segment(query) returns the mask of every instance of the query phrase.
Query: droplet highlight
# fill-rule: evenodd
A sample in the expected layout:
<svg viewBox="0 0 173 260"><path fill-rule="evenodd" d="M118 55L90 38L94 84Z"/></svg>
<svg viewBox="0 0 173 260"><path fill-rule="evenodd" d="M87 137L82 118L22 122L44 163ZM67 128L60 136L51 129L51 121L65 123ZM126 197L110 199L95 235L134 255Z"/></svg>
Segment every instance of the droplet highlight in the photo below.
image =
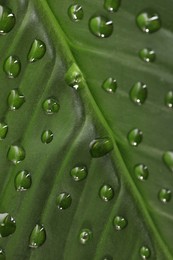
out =
<svg viewBox="0 0 173 260"><path fill-rule="evenodd" d="M143 134L142 131L136 128L134 129L132 129L128 134L128 140L131 145L136 147L141 143L143 138Z"/></svg>
<svg viewBox="0 0 173 260"><path fill-rule="evenodd" d="M103 260L113 260L113 257L109 255L105 255L102 259Z"/></svg>
<svg viewBox="0 0 173 260"><path fill-rule="evenodd" d="M106 184L102 186L99 191L99 195L102 200L106 202L110 201L114 196L114 191L112 187L110 185Z"/></svg>
<svg viewBox="0 0 173 260"><path fill-rule="evenodd" d="M1 140L5 139L8 132L8 125L4 122L0 122L0 140Z"/></svg>
<svg viewBox="0 0 173 260"><path fill-rule="evenodd" d="M12 216L7 213L4 213L0 214L0 237L6 237L14 233L16 229L16 225L15 220Z"/></svg>
<svg viewBox="0 0 173 260"><path fill-rule="evenodd" d="M136 19L137 24L140 30L146 33L152 33L158 31L161 27L161 21L159 16L155 11L147 9L147 10L142 11L140 14L139 13Z"/></svg>
<svg viewBox="0 0 173 260"><path fill-rule="evenodd" d="M156 58L156 54L155 54L154 50L153 50L150 48L144 48L139 51L139 56L141 59L142 60L148 63L150 62L154 62Z"/></svg>
<svg viewBox="0 0 173 260"><path fill-rule="evenodd" d="M173 91L169 91L166 95L165 100L165 105L170 108L173 108Z"/></svg>
<svg viewBox="0 0 173 260"><path fill-rule="evenodd" d="M105 38L110 37L113 32L113 22L107 18L103 16L95 16L97 17L92 17L89 22L89 28L92 34L100 38Z"/></svg>
<svg viewBox="0 0 173 260"><path fill-rule="evenodd" d="M116 230L119 231L125 228L127 225L128 224L127 221L124 217L120 216L116 216L113 221L113 224Z"/></svg>
<svg viewBox="0 0 173 260"><path fill-rule="evenodd" d="M11 90L8 97L7 102L10 110L14 111L18 109L23 105L25 101L25 97L24 96L20 91L19 89L13 89L15 90Z"/></svg>
<svg viewBox="0 0 173 260"><path fill-rule="evenodd" d="M15 164L15 165L21 162L25 159L25 151L23 147L21 146L15 145L11 145L7 153L7 156L8 160Z"/></svg>
<svg viewBox="0 0 173 260"><path fill-rule="evenodd" d="M60 108L60 106L58 102L55 98L52 97L47 99L43 102L42 107L45 113L49 115L54 114L58 112Z"/></svg>
<svg viewBox="0 0 173 260"><path fill-rule="evenodd" d="M25 170L21 170L23 171L19 171L16 176L14 181L15 189L18 191L24 191L28 190L31 186L32 182L31 174L27 171Z"/></svg>
<svg viewBox="0 0 173 260"><path fill-rule="evenodd" d="M46 52L46 46L44 42L40 40L36 39L35 39L32 44L29 51L27 58L29 62L34 62L39 60L42 59Z"/></svg>
<svg viewBox="0 0 173 260"><path fill-rule="evenodd" d="M146 84L145 84L141 82L138 82L134 84L130 91L130 99L135 103L138 105L140 105L144 104L145 100L146 101L148 93Z"/></svg>
<svg viewBox="0 0 173 260"><path fill-rule="evenodd" d="M73 168L70 173L71 176L76 182L84 180L87 176L88 174L87 167L85 166L77 166Z"/></svg>
<svg viewBox="0 0 173 260"><path fill-rule="evenodd" d="M68 10L68 14L71 20L75 22L77 22L83 19L84 14L82 6L77 4L73 4L75 5L71 5Z"/></svg>
<svg viewBox="0 0 173 260"><path fill-rule="evenodd" d="M151 252L149 248L147 246L143 246L140 248L140 252L139 253L142 259L147 259L151 256Z"/></svg>
<svg viewBox="0 0 173 260"><path fill-rule="evenodd" d="M70 207L72 202L72 199L70 194L66 192L63 192L59 194L56 200L56 204L58 208L58 209L63 210L64 210Z"/></svg>
<svg viewBox="0 0 173 260"><path fill-rule="evenodd" d="M121 0L105 0L104 3L104 7L107 11L111 12L115 12L118 11L119 8L121 4Z"/></svg>
<svg viewBox="0 0 173 260"><path fill-rule="evenodd" d="M142 181L147 180L149 175L148 167L145 165L143 164L139 164L135 166L134 170L136 178Z"/></svg>
<svg viewBox="0 0 173 260"><path fill-rule="evenodd" d="M114 93L116 90L118 86L117 83L116 79L110 77L108 78L103 82L102 87L106 92L110 93Z"/></svg>
<svg viewBox="0 0 173 260"><path fill-rule="evenodd" d="M0 5L0 35L4 35L8 33L12 30L15 25L15 16L10 8Z"/></svg>
<svg viewBox="0 0 173 260"><path fill-rule="evenodd" d="M4 71L8 77L9 78L16 78L19 74L21 70L21 63L18 57L14 56L10 56L5 60L4 65L3 67Z"/></svg>
<svg viewBox="0 0 173 260"><path fill-rule="evenodd" d="M80 233L79 238L80 243L84 245L88 243L91 239L92 237L92 231L89 229L82 229Z"/></svg>
<svg viewBox="0 0 173 260"><path fill-rule="evenodd" d="M53 138L53 134L51 130L47 130L43 131L43 132L41 136L41 139L42 143L46 144L50 144L48 143L52 142Z"/></svg>
<svg viewBox="0 0 173 260"><path fill-rule="evenodd" d="M111 139L107 137L103 138L98 138L94 140L90 143L90 153L93 158L96 158L101 157L105 155L113 150L113 144Z"/></svg>
<svg viewBox="0 0 173 260"><path fill-rule="evenodd" d="M65 75L65 80L67 85L75 89L76 90L82 89L84 86L84 79L81 73L79 68L78 67L75 63L73 63L68 70Z"/></svg>
<svg viewBox="0 0 173 260"><path fill-rule="evenodd" d="M172 194L171 190L164 188L162 188L159 192L158 196L160 201L164 203L166 203L170 201L172 196Z"/></svg>
<svg viewBox="0 0 173 260"><path fill-rule="evenodd" d="M46 231L43 225L41 225L37 224L32 231L29 239L29 247L36 249L37 248L41 246L45 243L46 239Z"/></svg>
<svg viewBox="0 0 173 260"><path fill-rule="evenodd" d="M163 161L164 163L172 173L173 171L173 151L168 151L164 153L163 156Z"/></svg>
<svg viewBox="0 0 173 260"><path fill-rule="evenodd" d="M1 248L0 249L0 260L6 260L6 258L4 250Z"/></svg>

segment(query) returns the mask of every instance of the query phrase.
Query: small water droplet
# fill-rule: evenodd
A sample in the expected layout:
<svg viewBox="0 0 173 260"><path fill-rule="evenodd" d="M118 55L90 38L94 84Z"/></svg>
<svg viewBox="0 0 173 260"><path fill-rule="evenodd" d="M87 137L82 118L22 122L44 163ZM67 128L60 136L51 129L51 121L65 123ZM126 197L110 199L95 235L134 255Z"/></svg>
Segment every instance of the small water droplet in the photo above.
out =
<svg viewBox="0 0 173 260"><path fill-rule="evenodd" d="M151 33L155 32L159 30L161 26L161 21L159 16L155 11L147 9L147 10L142 11L137 17L136 20L138 26L143 32L147 33Z"/></svg>
<svg viewBox="0 0 173 260"><path fill-rule="evenodd" d="M7 213L1 213L0 216L0 237L6 237L14 233L16 229L16 224L14 218Z"/></svg>
<svg viewBox="0 0 173 260"><path fill-rule="evenodd" d="M95 158L101 157L105 155L111 151L112 149L113 151L113 144L111 139L107 137L103 138L98 138L94 140L90 143L90 152L92 157Z"/></svg>
<svg viewBox="0 0 173 260"><path fill-rule="evenodd" d="M121 0L105 0L104 3L104 7L107 11L111 12L115 12L118 11L119 8L121 4Z"/></svg>
<svg viewBox="0 0 173 260"><path fill-rule="evenodd" d="M97 17L92 17L89 22L89 28L91 32L91 33L100 38L106 38L110 36L111 36L111 35L113 31L113 22L109 19L103 16L95 16Z"/></svg>
<svg viewBox="0 0 173 260"><path fill-rule="evenodd" d="M129 143L133 146L138 146L141 142L143 138L143 135L142 131L136 128L134 129L132 129L128 134L128 139Z"/></svg>
<svg viewBox="0 0 173 260"><path fill-rule="evenodd" d="M173 91L169 91L166 95L165 101L165 105L170 108L173 108Z"/></svg>
<svg viewBox="0 0 173 260"><path fill-rule="evenodd" d="M46 231L43 225L41 225L37 224L32 231L29 239L29 247L33 248L37 248L43 245L46 240Z"/></svg>
<svg viewBox="0 0 173 260"><path fill-rule="evenodd" d="M4 250L1 248L0 249L0 260L6 260L6 258Z"/></svg>
<svg viewBox="0 0 173 260"><path fill-rule="evenodd" d="M51 114L57 113L59 111L60 107L59 103L58 102L55 98L51 97L47 99L43 102L42 107L44 108L42 109L46 112L45 113L50 115Z"/></svg>
<svg viewBox="0 0 173 260"><path fill-rule="evenodd" d="M147 87L144 83L140 82L138 82L134 84L130 91L130 97L133 102L139 105L142 105L145 101L147 97L148 91L147 92Z"/></svg>
<svg viewBox="0 0 173 260"><path fill-rule="evenodd" d="M140 249L140 255L142 259L148 259L150 257L151 253L149 248L145 246L142 246Z"/></svg>
<svg viewBox="0 0 173 260"><path fill-rule="evenodd" d="M70 174L75 181L80 181L84 180L87 176L88 172L86 166L78 166L74 167L71 171Z"/></svg>
<svg viewBox="0 0 173 260"><path fill-rule="evenodd" d="M5 60L4 64L3 69L4 67L4 71L8 77L9 78L16 78L19 74L21 70L21 63L18 57L14 56L10 56Z"/></svg>
<svg viewBox="0 0 173 260"><path fill-rule="evenodd" d="M29 51L28 56L27 58L29 62L34 62L41 59L45 54L46 50L46 46L44 42L40 40L36 39L35 39L32 44Z"/></svg>
<svg viewBox="0 0 173 260"><path fill-rule="evenodd" d="M82 229L80 233L79 239L81 244L85 245L86 244L89 242L92 237L92 231L89 229Z"/></svg>
<svg viewBox="0 0 173 260"><path fill-rule="evenodd" d="M1 140L5 139L8 132L8 125L4 122L0 122L0 140Z"/></svg>
<svg viewBox="0 0 173 260"><path fill-rule="evenodd" d="M103 185L100 189L99 194L100 198L106 202L110 201L114 196L114 191L112 187L110 185L107 184Z"/></svg>
<svg viewBox="0 0 173 260"><path fill-rule="evenodd" d="M148 178L149 173L148 168L146 165L142 164L137 164L139 165L136 165L134 169L135 173L135 174L138 179L144 181L142 180L147 180Z"/></svg>
<svg viewBox="0 0 173 260"><path fill-rule="evenodd" d="M156 58L156 54L155 54L154 50L153 50L150 48L145 48L141 49L139 53L139 57L144 61L149 63L150 62L154 62Z"/></svg>
<svg viewBox="0 0 173 260"><path fill-rule="evenodd" d="M80 89L82 89L84 86L83 82L84 82L83 76L82 75L78 67L74 62L70 67L66 73L65 78L66 84L71 87L77 90Z"/></svg>
<svg viewBox="0 0 173 260"><path fill-rule="evenodd" d="M106 92L110 93L114 93L116 91L117 87L118 87L117 82L116 80L110 77L111 78L107 78L103 83L102 87Z"/></svg>
<svg viewBox="0 0 173 260"><path fill-rule="evenodd" d="M73 5L71 5L68 10L68 14L71 20L75 22L77 22L83 19L84 13L81 5L75 4Z"/></svg>
<svg viewBox="0 0 173 260"><path fill-rule="evenodd" d="M125 228L127 225L128 224L126 219L124 217L120 216L116 216L113 221L113 224L117 231L118 230L119 231Z"/></svg>
<svg viewBox="0 0 173 260"><path fill-rule="evenodd" d="M7 7L0 5L0 35L4 35L10 32L13 28L15 24L15 15L13 14L11 9Z"/></svg>
<svg viewBox="0 0 173 260"><path fill-rule="evenodd" d="M31 186L32 182L31 175L28 171L24 170L20 171L19 171L16 176L14 182L15 187L17 191L24 191L28 190Z"/></svg>
<svg viewBox="0 0 173 260"><path fill-rule="evenodd" d="M172 196L172 194L171 190L164 188L162 188L159 192L158 196L160 201L164 203L166 203L170 201Z"/></svg>
<svg viewBox="0 0 173 260"><path fill-rule="evenodd" d="M163 156L163 160L165 164L169 169L169 170L173 172L173 152L172 151L168 151L164 153Z"/></svg>
<svg viewBox="0 0 173 260"><path fill-rule="evenodd" d="M25 101L25 97L24 96L20 91L21 90L15 89L13 90L11 90L8 96L7 102L10 110L14 111L18 109L23 105Z"/></svg>
<svg viewBox="0 0 173 260"><path fill-rule="evenodd" d="M63 192L59 194L56 200L56 203L58 207L60 210L64 210L70 207L72 202L72 199L70 194L66 192Z"/></svg>
<svg viewBox="0 0 173 260"><path fill-rule="evenodd" d="M47 130L43 131L43 132L41 136L41 139L42 143L46 144L50 143L53 139L53 134L51 130Z"/></svg>
<svg viewBox="0 0 173 260"><path fill-rule="evenodd" d="M109 255L105 255L102 260L113 260L113 257Z"/></svg>
<svg viewBox="0 0 173 260"><path fill-rule="evenodd" d="M13 162L15 165L19 163L25 159L25 151L23 147L21 146L15 145L11 145L7 153L7 157L9 161Z"/></svg>

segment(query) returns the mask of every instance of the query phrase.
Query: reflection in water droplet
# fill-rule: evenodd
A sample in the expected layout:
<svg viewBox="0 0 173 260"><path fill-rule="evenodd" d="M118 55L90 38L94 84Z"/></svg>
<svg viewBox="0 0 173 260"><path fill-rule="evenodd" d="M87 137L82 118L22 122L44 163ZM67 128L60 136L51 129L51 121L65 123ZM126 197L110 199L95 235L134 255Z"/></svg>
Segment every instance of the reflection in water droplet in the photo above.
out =
<svg viewBox="0 0 173 260"><path fill-rule="evenodd" d="M51 130L47 130L43 131L43 132L41 136L41 139L42 143L46 144L50 143L53 139L53 134Z"/></svg>
<svg viewBox="0 0 173 260"><path fill-rule="evenodd" d="M110 201L114 196L114 192L113 188L109 185L106 184L104 185L100 188L99 194L100 198L106 202Z"/></svg>
<svg viewBox="0 0 173 260"><path fill-rule="evenodd" d="M24 170L20 171L19 171L16 176L14 182L15 187L17 191L24 191L28 190L31 186L32 182L31 175L28 171Z"/></svg>
<svg viewBox="0 0 173 260"><path fill-rule="evenodd" d="M102 87L106 92L110 93L114 93L116 91L117 87L118 87L117 82L116 80L110 77L111 78L107 78L103 83Z"/></svg>
<svg viewBox="0 0 173 260"><path fill-rule="evenodd" d="M145 246L142 246L140 249L140 255L142 259L148 259L150 257L151 253L149 248Z"/></svg>
<svg viewBox="0 0 173 260"><path fill-rule="evenodd" d="M60 108L60 106L58 102L55 98L49 98L45 100L42 105L43 109L44 110L46 114L53 114L58 112Z"/></svg>
<svg viewBox="0 0 173 260"><path fill-rule="evenodd" d="M104 0L104 7L107 11L111 12L115 12L118 11L119 8L121 3L121 0Z"/></svg>
<svg viewBox="0 0 173 260"><path fill-rule="evenodd" d="M83 11L82 6L81 6L77 4L73 4L75 5L71 5L68 10L68 14L71 20L75 22L82 20L84 15Z"/></svg>
<svg viewBox="0 0 173 260"><path fill-rule="evenodd" d="M4 250L1 248L0 249L0 260L6 260L6 258Z"/></svg>
<svg viewBox="0 0 173 260"><path fill-rule="evenodd" d="M27 58L29 62L34 62L41 59L45 54L46 50L46 46L45 43L40 40L36 39L35 39L32 44L29 51L28 56Z"/></svg>
<svg viewBox="0 0 173 260"><path fill-rule="evenodd" d="M3 67L4 71L9 78L16 78L19 74L21 70L21 63L18 57L14 56L10 56L5 60L4 65Z"/></svg>
<svg viewBox="0 0 173 260"><path fill-rule="evenodd" d="M6 137L8 130L8 125L4 122L0 122L0 140L6 139L4 138Z"/></svg>
<svg viewBox="0 0 173 260"><path fill-rule="evenodd" d="M71 171L70 174L75 181L81 181L87 177L88 172L86 166L78 166L74 167Z"/></svg>
<svg viewBox="0 0 173 260"><path fill-rule="evenodd" d="M7 157L9 161L14 162L12 163L17 164L19 163L25 159L25 151L23 147L21 146L15 145L11 145L7 153Z"/></svg>
<svg viewBox="0 0 173 260"><path fill-rule="evenodd" d="M13 28L15 24L15 17L11 10L7 7L0 5L0 35L4 35L11 31Z"/></svg>
<svg viewBox="0 0 173 260"><path fill-rule="evenodd" d="M15 89L13 90L11 90L8 96L7 102L9 107L9 109L14 111L18 109L23 105L25 101L25 97L24 96L20 91L21 90Z"/></svg>
<svg viewBox="0 0 173 260"><path fill-rule="evenodd" d="M142 164L137 164L139 165L136 165L134 169L136 177L140 180L147 180L148 178L149 173L148 168L146 165Z"/></svg>
<svg viewBox="0 0 173 260"><path fill-rule="evenodd" d="M172 192L168 189L162 188L159 192L158 196L160 201L164 203L169 202L170 201L172 196Z"/></svg>
<svg viewBox="0 0 173 260"><path fill-rule="evenodd" d="M110 36L111 36L111 35L113 31L113 22L105 17L103 16L95 16L97 17L92 17L89 22L89 28L92 33L93 34L98 37L101 38L106 38Z"/></svg>
<svg viewBox="0 0 173 260"><path fill-rule="evenodd" d="M70 207L72 202L72 199L70 194L66 192L63 192L59 194L56 200L56 203L58 207L60 210L64 210Z"/></svg>
<svg viewBox="0 0 173 260"><path fill-rule="evenodd" d="M82 89L84 86L83 81L84 83L84 80L80 71L78 67L74 62L70 67L66 73L65 78L66 84L71 87L77 90L78 89Z"/></svg>
<svg viewBox="0 0 173 260"><path fill-rule="evenodd" d="M92 237L92 231L89 229L82 229L80 233L79 240L80 238L80 243L84 245L89 242Z"/></svg>
<svg viewBox="0 0 173 260"><path fill-rule="evenodd" d="M163 160L165 164L169 169L169 170L173 172L173 151L168 151L164 153L163 156Z"/></svg>
<svg viewBox="0 0 173 260"><path fill-rule="evenodd" d="M147 62L154 62L156 58L156 54L155 54L154 50L153 50L149 48L144 48L142 49L141 49L139 53L139 57L144 61Z"/></svg>
<svg viewBox="0 0 173 260"><path fill-rule="evenodd" d="M147 90L147 86L141 82L138 82L134 84L130 91L130 97L133 102L139 105L142 105L145 101L146 100L148 91Z"/></svg>
<svg viewBox="0 0 173 260"><path fill-rule="evenodd" d="M116 216L113 221L113 224L117 231L118 230L119 231L125 228L127 225L128 224L126 219L124 217L120 216Z"/></svg>
<svg viewBox="0 0 173 260"><path fill-rule="evenodd" d="M155 11L151 10L146 10L142 12L137 16L136 21L138 26L143 32L147 33L151 33L155 32L160 29L161 25L161 21L159 16Z"/></svg>
<svg viewBox="0 0 173 260"><path fill-rule="evenodd" d="M132 129L128 134L128 139L129 143L133 146L137 146L141 143L143 136L143 135L142 131L136 128L134 129Z"/></svg>
<svg viewBox="0 0 173 260"><path fill-rule="evenodd" d="M46 240L46 232L44 227L42 226L44 225L41 225L37 224L32 231L29 239L29 247L33 248L37 248L44 244L44 243Z"/></svg>
<svg viewBox="0 0 173 260"><path fill-rule="evenodd" d="M98 138L94 140L90 143L90 152L92 157L95 158L101 157L105 155L111 151L112 149L113 151L113 144L111 139L107 137L103 138Z"/></svg>
<svg viewBox="0 0 173 260"><path fill-rule="evenodd" d="M169 91L166 95L165 101L165 105L170 108L173 108L173 91Z"/></svg>
<svg viewBox="0 0 173 260"><path fill-rule="evenodd" d="M7 213L3 213L1 214L0 215L0 237L6 237L14 233L16 229L16 224L14 218Z"/></svg>

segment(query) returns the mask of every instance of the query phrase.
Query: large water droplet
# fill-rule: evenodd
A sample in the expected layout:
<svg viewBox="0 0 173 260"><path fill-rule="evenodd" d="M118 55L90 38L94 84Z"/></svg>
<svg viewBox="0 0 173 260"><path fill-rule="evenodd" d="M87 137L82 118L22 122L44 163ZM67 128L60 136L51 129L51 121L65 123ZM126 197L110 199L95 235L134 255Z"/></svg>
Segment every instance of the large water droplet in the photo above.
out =
<svg viewBox="0 0 173 260"><path fill-rule="evenodd" d="M0 260L6 260L6 258L4 250L1 248L0 249Z"/></svg>
<svg viewBox="0 0 173 260"><path fill-rule="evenodd" d="M140 50L139 55L139 56L143 61L148 62L154 62L156 57L156 55L154 51L155 50L153 50L149 48L144 48Z"/></svg>
<svg viewBox="0 0 173 260"><path fill-rule="evenodd" d="M51 130L47 130L43 131L43 132L41 136L41 139L42 143L46 144L50 143L53 139L53 134Z"/></svg>
<svg viewBox="0 0 173 260"><path fill-rule="evenodd" d="M10 56L5 60L4 64L3 69L4 67L4 72L6 73L9 78L16 78L19 74L21 70L21 63L18 57L14 56Z"/></svg>
<svg viewBox="0 0 173 260"><path fill-rule="evenodd" d="M75 22L82 20L84 15L83 10L81 5L75 4L73 5L71 5L68 10L68 14L71 20Z"/></svg>
<svg viewBox="0 0 173 260"><path fill-rule="evenodd" d="M78 89L82 89L84 86L83 81L84 83L84 79L78 67L75 63L73 63L68 70L65 75L65 80L67 85L77 90Z"/></svg>
<svg viewBox="0 0 173 260"><path fill-rule="evenodd" d="M31 186L32 182L31 175L28 171L24 170L20 171L19 171L16 176L14 182L15 187L17 191L24 191L28 190Z"/></svg>
<svg viewBox="0 0 173 260"><path fill-rule="evenodd" d="M17 164L19 163L25 159L25 151L23 147L21 146L15 145L11 145L7 153L7 157L9 161L14 162L12 163Z"/></svg>
<svg viewBox="0 0 173 260"><path fill-rule="evenodd" d="M88 243L92 237L92 231L89 229L82 229L79 236L80 243L84 245Z"/></svg>
<svg viewBox="0 0 173 260"><path fill-rule="evenodd" d="M111 151L112 149L113 151L113 144L111 139L107 137L103 138L98 138L94 140L90 143L90 152L92 157L95 158L101 157L105 155Z"/></svg>
<svg viewBox="0 0 173 260"><path fill-rule="evenodd" d="M128 224L126 219L124 217L120 216L116 216L113 221L113 224L117 231L118 230L119 231L125 228L127 225Z"/></svg>
<svg viewBox="0 0 173 260"><path fill-rule="evenodd" d="M104 3L104 7L107 11L112 12L114 12L118 11L119 8L121 3L121 0L105 0Z"/></svg>
<svg viewBox="0 0 173 260"><path fill-rule="evenodd" d="M169 91L166 95L165 100L165 105L170 108L173 108L173 91Z"/></svg>
<svg viewBox="0 0 173 260"><path fill-rule="evenodd" d="M6 137L8 130L8 125L4 122L0 122L0 140L6 139L4 138Z"/></svg>
<svg viewBox="0 0 173 260"><path fill-rule="evenodd" d="M129 143L133 146L137 146L141 143L143 136L143 135L142 131L136 128L134 129L132 129L128 134L128 139Z"/></svg>
<svg viewBox="0 0 173 260"><path fill-rule="evenodd" d="M74 167L71 171L70 174L75 181L81 181L87 177L88 172L86 166L78 166Z"/></svg>
<svg viewBox="0 0 173 260"><path fill-rule="evenodd" d="M136 19L136 21L138 26L143 32L147 33L151 33L155 32L160 29L161 25L161 21L159 16L155 11L151 10L147 9L149 10L145 10L138 15Z"/></svg>
<svg viewBox="0 0 173 260"><path fill-rule="evenodd" d="M172 194L171 190L164 188L162 188L159 192L158 196L160 201L164 203L166 203L170 201L172 196Z"/></svg>
<svg viewBox="0 0 173 260"><path fill-rule="evenodd" d="M16 229L16 224L14 218L7 213L1 213L0 216L0 237L6 237L14 233Z"/></svg>
<svg viewBox="0 0 173 260"><path fill-rule="evenodd" d="M173 152L172 151L168 151L164 153L163 156L163 160L165 164L169 169L169 170L173 172Z"/></svg>
<svg viewBox="0 0 173 260"><path fill-rule="evenodd" d="M147 180L148 178L149 173L148 168L146 165L142 164L137 164L139 165L136 165L134 169L136 177L140 180Z"/></svg>
<svg viewBox="0 0 173 260"><path fill-rule="evenodd" d="M41 225L37 224L32 231L29 239L29 247L33 248L37 248L44 244L44 243L46 240L46 231L43 225Z"/></svg>
<svg viewBox="0 0 173 260"><path fill-rule="evenodd" d="M15 17L11 10L7 7L0 5L0 34L3 35L4 35L11 31L15 24Z"/></svg>
<svg viewBox="0 0 173 260"><path fill-rule="evenodd" d="M146 100L148 91L147 90L147 86L141 82L138 82L134 84L130 91L130 97L133 102L139 105L142 105L145 101Z"/></svg>
<svg viewBox="0 0 173 260"><path fill-rule="evenodd" d="M111 78L107 78L103 83L102 87L106 92L110 93L114 93L116 91L117 87L118 87L117 82L116 80L110 77Z"/></svg>
<svg viewBox="0 0 173 260"><path fill-rule="evenodd" d="M140 252L139 252L142 259L148 259L150 257L151 253L149 248L145 246L143 246L140 248Z"/></svg>
<svg viewBox="0 0 173 260"><path fill-rule="evenodd" d="M60 106L58 102L55 98L51 97L51 98L46 99L43 103L42 105L43 109L44 110L46 114L53 114L58 112L60 108Z"/></svg>
<svg viewBox="0 0 173 260"><path fill-rule="evenodd" d="M41 59L45 54L46 50L46 46L44 42L40 40L36 39L35 39L32 44L29 51L28 56L27 58L29 62L34 62Z"/></svg>
<svg viewBox="0 0 173 260"><path fill-rule="evenodd" d="M72 202L72 199L70 194L66 192L63 192L59 194L56 200L56 203L58 207L60 210L64 210L70 207Z"/></svg>
<svg viewBox="0 0 173 260"><path fill-rule="evenodd" d="M103 16L95 16L97 17L92 17L89 22L89 28L92 33L96 36L100 38L106 38L110 36L111 36L111 35L113 31L113 22L107 18Z"/></svg>
<svg viewBox="0 0 173 260"><path fill-rule="evenodd" d="M114 191L112 187L110 185L107 184L103 185L100 189L99 194L100 198L106 202L110 201L114 196Z"/></svg>
<svg viewBox="0 0 173 260"><path fill-rule="evenodd" d="M20 108L24 103L25 102L25 98L23 94L19 91L21 90L15 89L13 90L11 90L8 97L7 102L10 109L11 110L15 111L16 110Z"/></svg>

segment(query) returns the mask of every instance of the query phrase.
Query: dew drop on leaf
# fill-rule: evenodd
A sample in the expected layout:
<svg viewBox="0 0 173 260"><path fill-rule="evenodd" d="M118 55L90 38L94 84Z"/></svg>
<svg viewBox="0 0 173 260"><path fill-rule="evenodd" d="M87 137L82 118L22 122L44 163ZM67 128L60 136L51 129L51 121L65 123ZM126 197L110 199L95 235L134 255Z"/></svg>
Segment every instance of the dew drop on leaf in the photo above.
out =
<svg viewBox="0 0 173 260"><path fill-rule="evenodd" d="M153 50L150 48L144 48L140 50L139 53L139 57L144 61L149 63L150 62L154 62L156 58L156 54L155 54L154 50Z"/></svg>
<svg viewBox="0 0 173 260"><path fill-rule="evenodd" d="M71 177L75 180L73 181L80 181L84 180L87 176L88 172L86 166L77 166L73 168L70 173Z"/></svg>
<svg viewBox="0 0 173 260"><path fill-rule="evenodd" d="M99 195L102 200L106 202L110 201L114 196L114 191L112 187L110 185L106 184L104 185L100 188Z"/></svg>
<svg viewBox="0 0 173 260"><path fill-rule="evenodd" d="M148 91L147 92L147 87L144 83L140 82L136 82L138 83L135 83L132 87L130 91L130 97L133 102L139 105L142 105L145 101L146 100Z"/></svg>
<svg viewBox="0 0 173 260"><path fill-rule="evenodd" d="M0 260L6 260L6 258L4 250L1 248L0 249Z"/></svg>
<svg viewBox="0 0 173 260"><path fill-rule="evenodd" d="M23 147L21 146L15 145L11 145L7 153L7 157L9 161L13 162L15 165L19 163L25 159L25 151Z"/></svg>
<svg viewBox="0 0 173 260"><path fill-rule="evenodd" d="M143 181L143 180L147 180L148 178L149 173L148 168L146 165L142 164L139 164L135 166L134 170L136 178Z"/></svg>
<svg viewBox="0 0 173 260"><path fill-rule="evenodd" d="M91 32L91 33L100 38L106 38L110 36L111 36L111 35L113 31L113 22L109 19L103 16L94 16L96 17L92 17L89 21L89 28Z"/></svg>
<svg viewBox="0 0 173 260"><path fill-rule="evenodd" d="M18 109L23 105L25 101L25 97L24 96L20 91L21 90L16 89L12 89L14 90L11 90L8 96L7 102L10 110L14 111Z"/></svg>
<svg viewBox="0 0 173 260"><path fill-rule="evenodd" d="M31 186L32 182L31 175L28 171L24 170L20 171L19 171L16 176L14 181L15 189L18 191L24 191L28 190Z"/></svg>
<svg viewBox="0 0 173 260"><path fill-rule="evenodd" d="M10 56L5 60L4 65L3 67L4 71L8 77L9 78L16 78L19 74L21 70L21 63L18 57L14 56Z"/></svg>
<svg viewBox="0 0 173 260"><path fill-rule="evenodd" d="M86 229L82 229L79 236L80 243L84 245L86 244L91 240L92 236L92 231L90 229L84 228Z"/></svg>
<svg viewBox="0 0 173 260"><path fill-rule="evenodd" d="M0 35L4 35L8 33L12 30L15 25L15 15L13 14L11 9L7 7L0 5Z"/></svg>
<svg viewBox="0 0 173 260"><path fill-rule="evenodd" d="M56 200L56 204L58 208L58 209L63 210L64 210L70 207L72 202L72 199L70 194L66 192L63 192L59 194Z"/></svg>
<svg viewBox="0 0 173 260"><path fill-rule="evenodd" d="M115 218L114 216L113 223L113 224L116 230L119 231L125 228L127 225L128 224L126 219L124 217L120 216L116 216Z"/></svg>
<svg viewBox="0 0 173 260"><path fill-rule="evenodd" d="M93 158L96 158L101 157L105 155L111 151L112 149L113 151L113 144L111 139L107 137L103 137L105 138L98 138L94 140L90 143L90 153Z"/></svg>
<svg viewBox="0 0 173 260"><path fill-rule="evenodd" d="M8 132L8 125L4 122L0 122L0 140L1 140L5 139Z"/></svg>
<svg viewBox="0 0 173 260"><path fill-rule="evenodd" d="M164 188L162 188L159 192L158 196L160 201L164 203L166 203L170 201L172 196L172 194L171 190Z"/></svg>
<svg viewBox="0 0 173 260"><path fill-rule="evenodd" d="M53 134L51 130L47 130L43 131L43 132L41 136L41 139L42 143L47 144L49 144L53 139Z"/></svg>
<svg viewBox="0 0 173 260"><path fill-rule="evenodd" d="M59 111L60 107L59 103L58 102L55 98L51 97L47 99L43 102L42 107L45 113L50 115L51 114L57 113Z"/></svg>
<svg viewBox="0 0 173 260"><path fill-rule="evenodd" d="M116 79L114 79L110 77L111 78L108 78L103 82L102 87L106 92L110 93L114 93L116 90L118 86L117 83Z"/></svg>
<svg viewBox="0 0 173 260"><path fill-rule="evenodd" d="M129 143L133 146L137 146L141 143L143 136L143 135L142 131L136 128L134 129L132 129L128 134L128 139Z"/></svg>
<svg viewBox="0 0 173 260"><path fill-rule="evenodd" d="M166 95L165 100L165 105L170 108L173 108L173 91L169 91Z"/></svg>
<svg viewBox="0 0 173 260"><path fill-rule="evenodd" d="M173 151L168 151L164 153L163 156L163 160L165 164L169 169L169 170L173 172Z"/></svg>
<svg viewBox="0 0 173 260"><path fill-rule="evenodd" d="M80 71L78 67L75 63L73 63L68 70L65 75L65 80L67 85L77 90L83 88L83 84L84 80Z"/></svg>
<svg viewBox="0 0 173 260"><path fill-rule="evenodd" d="M44 42L40 40L36 39L35 39L32 44L29 51L27 58L29 62L34 62L41 59L45 54L46 50L46 46Z"/></svg>
<svg viewBox="0 0 173 260"><path fill-rule="evenodd" d="M140 249L139 253L142 259L148 259L151 255L150 249L148 247L144 246L143 245Z"/></svg>
<svg viewBox="0 0 173 260"><path fill-rule="evenodd" d="M104 0L104 7L107 11L111 12L115 12L118 11L119 8L121 4L121 0Z"/></svg>
<svg viewBox="0 0 173 260"><path fill-rule="evenodd" d="M147 33L151 33L155 32L159 30L161 26L161 21L159 16L155 11L147 9L138 14L136 21L138 26L143 32Z"/></svg>
<svg viewBox="0 0 173 260"><path fill-rule="evenodd" d="M46 240L46 231L43 225L41 225L37 224L32 231L29 239L29 247L33 248L37 248L44 244L44 243Z"/></svg>
<svg viewBox="0 0 173 260"><path fill-rule="evenodd" d="M16 229L16 224L14 218L7 213L1 213L0 216L0 237L6 237L14 233Z"/></svg>
<svg viewBox="0 0 173 260"><path fill-rule="evenodd" d="M75 22L77 22L83 19L84 13L81 5L75 4L73 5L71 5L68 10L68 14L71 20Z"/></svg>

